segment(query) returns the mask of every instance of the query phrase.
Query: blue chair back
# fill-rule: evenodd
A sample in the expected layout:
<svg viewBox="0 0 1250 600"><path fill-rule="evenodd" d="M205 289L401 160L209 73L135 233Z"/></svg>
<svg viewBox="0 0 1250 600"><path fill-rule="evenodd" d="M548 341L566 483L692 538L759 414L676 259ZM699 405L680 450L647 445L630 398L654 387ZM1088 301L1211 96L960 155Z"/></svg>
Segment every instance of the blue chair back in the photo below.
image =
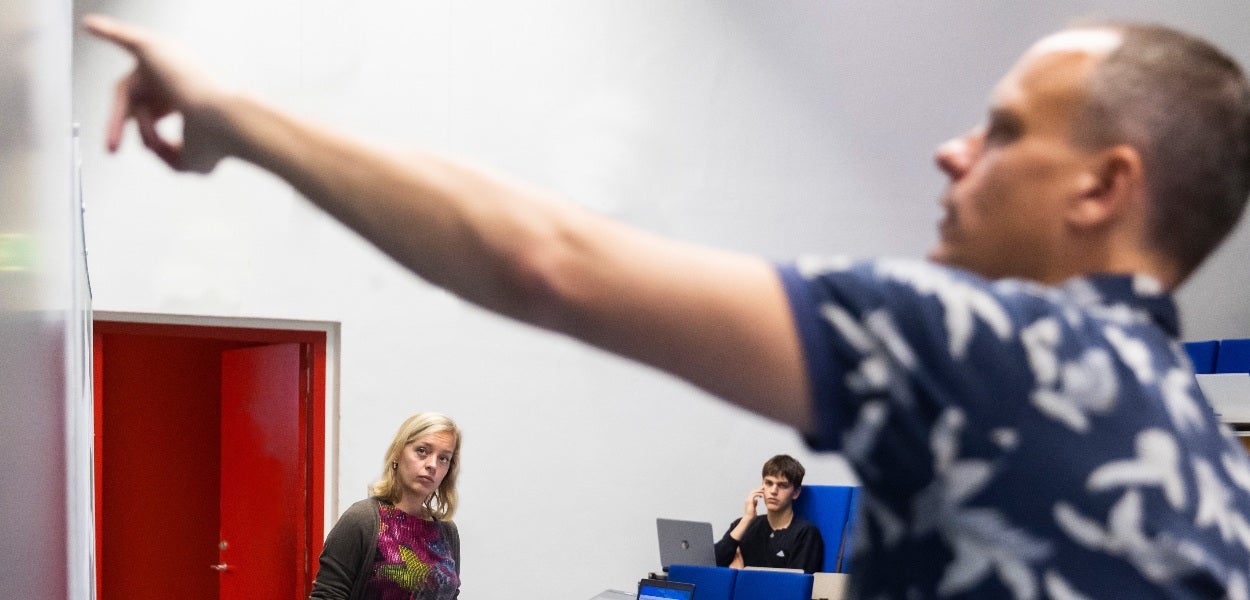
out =
<svg viewBox="0 0 1250 600"><path fill-rule="evenodd" d="M1226 339L1219 341L1219 347L1215 362L1215 373L1243 373L1250 372L1250 339Z"/></svg>
<svg viewBox="0 0 1250 600"><path fill-rule="evenodd" d="M858 502L858 486L804 485L799 497L794 502L794 510L796 515L813 523L820 531L825 545L824 560L821 571L834 573L839 572L849 572L850 564L851 534Z"/></svg>
<svg viewBox="0 0 1250 600"><path fill-rule="evenodd" d="M729 600L733 598L734 587L738 571L727 567L673 564L669 566L668 577L672 581L695 584L695 597L699 600Z"/></svg>
<svg viewBox="0 0 1250 600"><path fill-rule="evenodd" d="M1208 341L1189 342L1184 344L1183 346L1190 358L1196 374L1208 374L1215 373L1219 347L1219 340L1206 340Z"/></svg>
<svg viewBox="0 0 1250 600"><path fill-rule="evenodd" d="M1182 344L1192 362L1195 374L1250 373L1250 339L1224 339L1188 342Z"/></svg>
<svg viewBox="0 0 1250 600"><path fill-rule="evenodd" d="M733 591L733 600L811 600L814 580L813 575L785 572L767 571L746 569L738 572ZM696 596L701 600L700 591L696 586Z"/></svg>

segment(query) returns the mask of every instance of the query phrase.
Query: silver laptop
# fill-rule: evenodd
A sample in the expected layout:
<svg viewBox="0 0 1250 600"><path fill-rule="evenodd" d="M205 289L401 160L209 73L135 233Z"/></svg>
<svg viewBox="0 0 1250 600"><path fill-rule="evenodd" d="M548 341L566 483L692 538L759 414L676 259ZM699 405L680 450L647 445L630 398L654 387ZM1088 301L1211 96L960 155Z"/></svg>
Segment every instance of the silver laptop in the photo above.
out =
<svg viewBox="0 0 1250 600"><path fill-rule="evenodd" d="M673 519L657 518L656 521L662 569L667 570L672 564L715 566L715 560L713 530L711 523Z"/></svg>

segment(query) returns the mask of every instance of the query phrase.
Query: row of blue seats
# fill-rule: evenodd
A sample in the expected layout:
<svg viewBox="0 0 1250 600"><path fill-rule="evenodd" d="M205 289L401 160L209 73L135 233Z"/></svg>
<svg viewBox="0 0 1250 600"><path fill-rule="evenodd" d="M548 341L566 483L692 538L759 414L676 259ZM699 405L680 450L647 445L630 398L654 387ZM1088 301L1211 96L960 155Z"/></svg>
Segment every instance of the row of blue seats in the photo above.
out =
<svg viewBox="0 0 1250 600"><path fill-rule="evenodd" d="M811 600L815 576L808 574L755 570L740 570L722 567L687 565L670 565L668 575L669 580L695 584L695 597L702 600Z"/></svg>
<svg viewBox="0 0 1250 600"><path fill-rule="evenodd" d="M694 584L698 600L811 600L815 578L809 574L752 570L738 570L722 567L683 565L670 565L668 575L670 580ZM813 523L820 531L825 544L824 562L820 571L828 573L848 573L851 565L851 542L859 499L859 488L855 486L805 485L794 504L795 515Z"/></svg>
<svg viewBox="0 0 1250 600"><path fill-rule="evenodd" d="M1200 374L1229 373L1250 373L1250 339L1226 339L1189 342L1183 344L1185 349L1194 365L1195 373Z"/></svg>

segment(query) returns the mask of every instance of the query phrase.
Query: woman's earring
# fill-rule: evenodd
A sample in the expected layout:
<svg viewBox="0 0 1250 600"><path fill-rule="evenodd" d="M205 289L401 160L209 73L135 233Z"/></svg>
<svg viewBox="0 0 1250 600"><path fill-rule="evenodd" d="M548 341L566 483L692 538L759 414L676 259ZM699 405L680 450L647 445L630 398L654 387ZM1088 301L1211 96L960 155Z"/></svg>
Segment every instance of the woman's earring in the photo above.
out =
<svg viewBox="0 0 1250 600"><path fill-rule="evenodd" d="M397 470L398 464L397 462L392 462L392 470Z"/></svg>

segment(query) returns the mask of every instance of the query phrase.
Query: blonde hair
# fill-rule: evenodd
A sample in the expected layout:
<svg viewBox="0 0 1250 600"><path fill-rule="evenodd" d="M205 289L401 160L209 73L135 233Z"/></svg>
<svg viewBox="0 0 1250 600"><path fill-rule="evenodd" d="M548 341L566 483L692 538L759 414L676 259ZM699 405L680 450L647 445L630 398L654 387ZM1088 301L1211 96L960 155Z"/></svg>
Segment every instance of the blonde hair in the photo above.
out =
<svg viewBox="0 0 1250 600"><path fill-rule="evenodd" d="M459 456L462 436L458 427L451 418L443 414L430 412L416 414L403 421L384 456L384 464L381 478L369 487L370 494L374 497L392 503L399 502L403 491L396 479L396 471L392 465L397 462L403 449L420 437L425 435L446 432L454 437L454 448L450 466L438 489L425 500L423 506L433 518L441 520L451 519L456 510L458 502L456 483L459 467Z"/></svg>

